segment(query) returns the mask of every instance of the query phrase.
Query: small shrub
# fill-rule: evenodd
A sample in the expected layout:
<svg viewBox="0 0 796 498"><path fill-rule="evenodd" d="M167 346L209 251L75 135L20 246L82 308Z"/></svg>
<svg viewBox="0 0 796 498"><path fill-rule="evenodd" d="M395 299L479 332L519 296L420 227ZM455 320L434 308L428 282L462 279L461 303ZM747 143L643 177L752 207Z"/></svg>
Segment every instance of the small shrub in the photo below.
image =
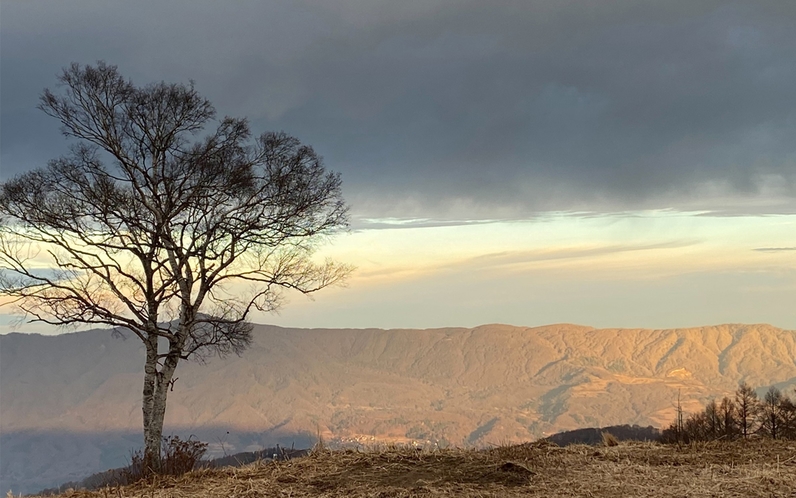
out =
<svg viewBox="0 0 796 498"><path fill-rule="evenodd" d="M163 474L174 475L182 475L194 469L201 460L206 452L208 444L200 441L189 438L183 441L177 436L171 436L164 439L163 450Z"/></svg>
<svg viewBox="0 0 796 498"><path fill-rule="evenodd" d="M130 484L155 474L178 476L193 470L201 460L207 449L207 443L192 439L193 435L186 440L180 440L179 436L174 435L163 438L161 453L161 471L156 473L154 467L145 455L143 450L136 450L131 455L131 463L127 468L122 470L118 484Z"/></svg>

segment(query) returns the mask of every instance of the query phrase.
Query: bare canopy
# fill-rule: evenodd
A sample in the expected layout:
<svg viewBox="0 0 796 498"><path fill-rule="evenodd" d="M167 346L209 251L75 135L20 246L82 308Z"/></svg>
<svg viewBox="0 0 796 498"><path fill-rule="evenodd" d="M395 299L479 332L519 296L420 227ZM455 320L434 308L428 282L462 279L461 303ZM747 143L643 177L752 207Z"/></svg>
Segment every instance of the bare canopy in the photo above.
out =
<svg viewBox="0 0 796 498"><path fill-rule="evenodd" d="M291 289L308 294L340 281L351 271L348 267L328 261L319 265L311 259L318 244L347 226L347 209L342 199L340 175L326 171L314 149L283 133L267 133L252 139L247 120L226 117L216 121L213 105L197 93L192 85L157 83L139 88L123 77L115 67L100 62L95 66L73 64L59 76L60 92L43 91L39 108L61 122L64 135L76 139L69 154L2 184L0 192L0 295L8 296L32 320L58 325L99 324L130 331L143 341L146 351L143 408L146 455L154 469L158 468L167 393L179 360L242 352L252 339L248 317L253 310L272 311L278 309L282 290ZM215 129L199 137L214 122Z"/></svg>

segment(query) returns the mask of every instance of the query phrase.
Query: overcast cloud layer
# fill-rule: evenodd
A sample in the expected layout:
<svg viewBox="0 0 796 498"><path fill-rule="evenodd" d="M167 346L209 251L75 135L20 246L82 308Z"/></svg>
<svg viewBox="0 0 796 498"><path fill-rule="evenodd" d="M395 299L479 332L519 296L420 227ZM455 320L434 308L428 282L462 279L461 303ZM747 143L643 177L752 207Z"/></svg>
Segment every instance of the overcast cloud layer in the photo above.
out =
<svg viewBox="0 0 796 498"><path fill-rule="evenodd" d="M41 89L54 86L56 72L71 62L90 63L103 58L137 82L195 80L199 90L214 102L220 114L249 116L255 130L283 129L314 146L325 158L328 166L343 173L345 193L361 216L488 218L525 216L539 210L708 209L731 213L796 212L796 2L791 0L760 2L603 0L599 2L558 0L503 2L354 0L314 2L287 1L139 1L135 2L7 0L1 5L0 179L43 164L67 149L54 121L35 109Z"/></svg>

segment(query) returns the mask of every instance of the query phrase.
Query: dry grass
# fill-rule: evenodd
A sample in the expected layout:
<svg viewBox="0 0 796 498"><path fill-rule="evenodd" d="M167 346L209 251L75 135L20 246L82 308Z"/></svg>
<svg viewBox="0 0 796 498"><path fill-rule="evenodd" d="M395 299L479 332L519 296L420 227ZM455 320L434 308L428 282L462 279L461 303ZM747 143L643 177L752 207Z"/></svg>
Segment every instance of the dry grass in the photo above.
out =
<svg viewBox="0 0 796 498"><path fill-rule="evenodd" d="M64 493L69 498L141 497L154 498L199 496L214 497L301 497L313 496L358 498L363 497L457 496L468 497L510 496L681 497L713 496L719 497L796 497L796 441L750 441L731 443L709 443L682 447L643 443L621 443L615 446L571 446L562 448L549 444L532 443L481 450L448 449L431 451L392 447L376 448L366 451L342 451L316 450L308 457L282 462L259 463L238 469L230 468L195 471L181 477L160 477L130 486L90 492L75 491Z"/></svg>
<svg viewBox="0 0 796 498"><path fill-rule="evenodd" d="M610 433L606 432L602 432L601 435L604 446L609 446L607 447L615 446L619 445L619 440L614 436Z"/></svg>

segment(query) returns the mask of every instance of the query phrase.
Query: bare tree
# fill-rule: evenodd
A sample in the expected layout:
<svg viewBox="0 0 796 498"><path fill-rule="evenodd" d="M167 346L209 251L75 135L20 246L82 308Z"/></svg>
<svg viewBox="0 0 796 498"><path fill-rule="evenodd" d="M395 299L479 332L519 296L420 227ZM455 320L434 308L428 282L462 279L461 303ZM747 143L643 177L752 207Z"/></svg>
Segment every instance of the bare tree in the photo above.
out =
<svg viewBox="0 0 796 498"><path fill-rule="evenodd" d="M707 438L711 440L719 438L723 432L723 419L721 416L719 406L715 399L711 399L706 406L704 410Z"/></svg>
<svg viewBox="0 0 796 498"><path fill-rule="evenodd" d="M782 419L781 430L782 437L786 439L796 439L796 402L784 394L781 405L781 415Z"/></svg>
<svg viewBox="0 0 796 498"><path fill-rule="evenodd" d="M721 420L722 438L729 440L737 437L738 432L736 414L737 416L737 408L733 400L725 396L719 406L719 412Z"/></svg>
<svg viewBox="0 0 796 498"><path fill-rule="evenodd" d="M745 382L741 382L735 394L735 399L738 428L742 437L746 438L751 434L755 432L755 423L759 409L759 399L755 391Z"/></svg>
<svg viewBox="0 0 796 498"><path fill-rule="evenodd" d="M670 424L670 426L662 431L661 441L669 443L677 443L678 445L686 442L685 425L685 421L684 414L681 402L681 393L679 389L675 408L676 419Z"/></svg>
<svg viewBox="0 0 796 498"><path fill-rule="evenodd" d="M175 380L174 371L181 360L242 352L250 342L252 329L247 320L253 310L272 312L280 306L282 290L291 289L307 294L341 281L351 269L333 262L317 263L312 258L317 245L347 226L347 209L342 199L340 176L326 171L314 149L283 133L266 133L252 140L247 120L227 117L216 122L214 106L195 91L193 85L158 83L139 88L123 77L116 68L99 61L96 66L72 64L59 76L60 92L43 91L39 108L61 122L63 134L76 140L69 155L51 161L47 167L23 174L0 185L0 295L9 296L30 320L58 325L98 324L133 333L145 344L143 419L146 459L158 471L167 393ZM214 129L198 137L215 122Z"/></svg>
<svg viewBox="0 0 796 498"><path fill-rule="evenodd" d="M780 390L773 386L771 386L765 395L760 406L759 416L760 418L760 431L773 439L782 439L783 426L786 422L787 406L790 401Z"/></svg>

